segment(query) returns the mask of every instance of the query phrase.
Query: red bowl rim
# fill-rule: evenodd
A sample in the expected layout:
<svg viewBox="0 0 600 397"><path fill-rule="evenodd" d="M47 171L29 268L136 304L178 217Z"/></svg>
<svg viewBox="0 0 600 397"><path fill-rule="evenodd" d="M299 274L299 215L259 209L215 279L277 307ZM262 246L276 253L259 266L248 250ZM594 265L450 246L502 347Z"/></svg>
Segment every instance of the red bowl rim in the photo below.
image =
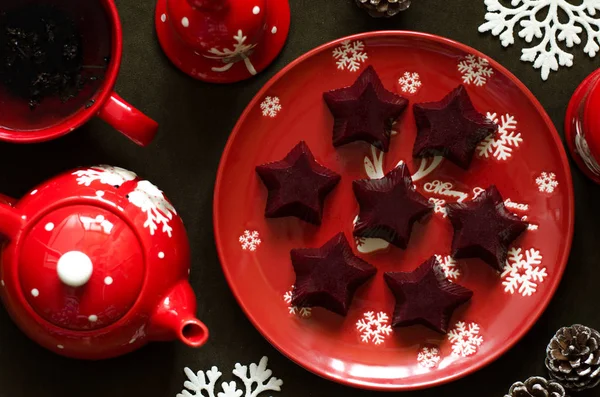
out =
<svg viewBox="0 0 600 397"><path fill-rule="evenodd" d="M66 118L58 124L43 129L22 131L3 128L0 127L0 141L5 141L17 143L31 143L48 141L65 135L80 127L97 114L112 94L114 85L115 85L122 58L122 28L117 8L113 1L109 0L96 0L102 1L111 25L111 47L110 62L106 72L103 84L97 89L97 93L94 99L94 104L88 108L81 109L74 114Z"/></svg>
<svg viewBox="0 0 600 397"><path fill-rule="evenodd" d="M563 255L559 262L560 266L558 277L554 278L553 284L549 286L549 292L538 307L534 314L525 320L525 326L514 334L501 348L470 367L450 375L433 380L410 385L377 384L351 379L344 379L333 376L313 366L310 360L301 360L291 356L281 345L271 339L251 313L247 310L232 283L233 279L227 267L221 265L229 285L236 299L248 318L265 339L292 361L306 369L324 378L340 383L355 387L372 390L387 391L407 391L427 388L448 383L473 373L493 362L516 344L533 326L547 307L555 293L566 267L571 248L574 230L574 196L571 173L567 156L560 137L554 125L543 107L530 90L515 76L496 61L474 48L444 37L426 33L407 31L376 31L356 34L337 39L319 46L297 58L277 73L261 88L248 105L237 122L223 152L217 174L213 200L213 217L215 240L219 257L222 265L225 257L220 241L220 228L218 214L220 210L220 203L218 199L221 191L224 165L234 141L248 115L261 100L271 86L286 74L289 70L318 53L336 46L346 40L361 40L382 37L407 37L425 39L456 48L464 52L486 58L494 69L510 79L526 96L542 117L548 128L551 132L556 145L560 148L559 154L566 178L565 185L568 186L567 196L570 208L566 243Z"/></svg>

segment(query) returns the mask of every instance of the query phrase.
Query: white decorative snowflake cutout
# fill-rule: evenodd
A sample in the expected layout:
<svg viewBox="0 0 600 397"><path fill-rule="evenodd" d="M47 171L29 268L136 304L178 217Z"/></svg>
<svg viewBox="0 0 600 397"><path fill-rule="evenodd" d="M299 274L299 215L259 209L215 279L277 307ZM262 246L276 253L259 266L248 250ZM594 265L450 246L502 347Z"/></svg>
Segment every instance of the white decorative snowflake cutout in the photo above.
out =
<svg viewBox="0 0 600 397"><path fill-rule="evenodd" d="M450 330L447 334L448 339L452 344L453 355L466 357L476 353L479 347L483 342L483 338L480 334L480 328L478 324L472 322L468 324L464 322L458 322L453 329Z"/></svg>
<svg viewBox="0 0 600 397"><path fill-rule="evenodd" d="M357 72L360 68L362 63L368 59L367 53L365 51L365 44L361 41L354 41L346 40L341 42L341 45L333 50L333 57L338 60L336 62L338 69L342 70L346 69L352 72Z"/></svg>
<svg viewBox="0 0 600 397"><path fill-rule="evenodd" d="M494 72L492 68L490 67L487 59L470 54L458 63L458 69L462 76L463 82L466 84L474 84L477 86L482 86L486 84L488 78L492 76Z"/></svg>
<svg viewBox="0 0 600 397"><path fill-rule="evenodd" d="M581 0L577 1L559 0L511 0L509 6L507 1L493 0L485 0L487 11L485 15L486 22L479 26L479 32L491 31L494 36L499 36L501 42L504 47L514 44L514 34L515 26L519 21L520 29L518 35L530 44L534 38L541 40L539 44L522 50L521 60L533 63L534 68L541 69L541 78L546 81L551 71L558 71L559 65L569 67L573 66L573 55L560 47L558 43L563 42L567 48L571 48L576 44L582 44L581 34L585 28L586 43L583 51L591 57L595 56L600 48L600 19L594 17L600 8L600 0Z"/></svg>
<svg viewBox="0 0 600 397"><path fill-rule="evenodd" d="M523 141L520 133L516 132L517 125L517 121L514 116L508 114L502 115L499 120L496 114L488 112L486 117L498 125L498 130L496 134L493 134L484 139L477 147L477 152L478 156L488 158L491 156L501 161L505 161L512 156L513 148L517 148Z"/></svg>
<svg viewBox="0 0 600 397"><path fill-rule="evenodd" d="M303 318L310 318L312 314L312 307L299 307L291 305L291 303L293 296L293 292L295 287L296 286L292 285L291 289L285 293L283 297L284 301L288 304L288 309L289 313L293 315L297 315Z"/></svg>
<svg viewBox="0 0 600 397"><path fill-rule="evenodd" d="M419 365L425 368L433 368L437 366L441 359L439 347L435 346L429 347L425 346L420 349L417 356L417 361Z"/></svg>
<svg viewBox="0 0 600 397"><path fill-rule="evenodd" d="M249 369L246 365L235 364L235 369L231 372L242 381L244 389L239 389L235 381L221 383L222 392L215 394L215 388L217 381L221 378L222 374L215 365L210 370L194 373L191 369L186 367L184 371L188 379L184 384L185 389L175 397L257 397L262 393L266 391L281 391L283 381L272 376L272 371L267 368L268 360L267 356L262 358L257 366L255 363L250 364Z"/></svg>
<svg viewBox="0 0 600 397"><path fill-rule="evenodd" d="M219 67L212 67L212 71L219 72L224 72L229 70L237 62L243 61L248 71L252 75L256 75L257 72L249 58L257 44L249 45L245 43L248 36L244 36L242 30L238 30L237 34L233 37L234 41L233 49L232 50L225 48L221 50L213 47L207 52L211 55L204 55L205 58L219 60L226 65Z"/></svg>
<svg viewBox="0 0 600 397"><path fill-rule="evenodd" d="M282 108L279 97L273 97L267 96L260 105L260 109L262 110L262 115L266 117L270 117L272 118L276 117L279 112Z"/></svg>
<svg viewBox="0 0 600 397"><path fill-rule="evenodd" d="M257 248L262 242L258 231L245 230L243 235L239 236L239 241L243 250L256 251Z"/></svg>
<svg viewBox="0 0 600 397"><path fill-rule="evenodd" d="M414 94L418 91L422 84L419 74L415 72L405 72L398 82L400 85L402 92L407 93Z"/></svg>
<svg viewBox="0 0 600 397"><path fill-rule="evenodd" d="M176 214L174 207L167 201L162 192L154 185L148 181L139 181L135 189L128 194L128 200L134 205L140 208L140 210L146 213L147 218L144 223L144 227L149 229L151 235L154 235L156 230L158 229L158 225L162 225L162 232L165 233L170 237L172 236L172 228L168 222L173 219L173 214Z"/></svg>
<svg viewBox="0 0 600 397"><path fill-rule="evenodd" d="M77 176L77 181L79 185L90 186L92 182L97 181L101 183L117 187L121 186L125 182L134 180L138 177L136 174L123 168L106 165L99 165L83 170L77 170L71 174Z"/></svg>
<svg viewBox="0 0 600 397"><path fill-rule="evenodd" d="M547 276L546 268L538 266L542 263L542 256L539 251L532 248L526 251L524 256L521 248L511 248L508 253L507 261L501 276L504 280L502 283L505 287L504 291L511 294L519 293L523 296L530 296L537 291L538 283L542 283Z"/></svg>
<svg viewBox="0 0 600 397"><path fill-rule="evenodd" d="M361 332L361 338L362 342L369 343L371 342L377 345L383 343L386 337L392 333L392 327L388 324L389 318L387 314L383 312L375 313L370 311L365 313L362 319L360 319L356 324L357 330Z"/></svg>
<svg viewBox="0 0 600 397"><path fill-rule="evenodd" d="M438 262L439 263L438 267L444 274L449 281L457 281L461 274L458 264L455 259L450 256L435 255Z"/></svg>
<svg viewBox="0 0 600 397"><path fill-rule="evenodd" d="M536 183L540 192L553 193L559 184L554 173L550 172L542 172L539 177L536 178Z"/></svg>

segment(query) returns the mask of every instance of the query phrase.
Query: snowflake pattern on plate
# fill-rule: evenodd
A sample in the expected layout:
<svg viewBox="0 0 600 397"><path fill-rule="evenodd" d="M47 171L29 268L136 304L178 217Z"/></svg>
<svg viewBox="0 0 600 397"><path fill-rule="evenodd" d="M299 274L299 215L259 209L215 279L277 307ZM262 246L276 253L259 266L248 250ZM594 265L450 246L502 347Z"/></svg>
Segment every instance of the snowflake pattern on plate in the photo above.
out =
<svg viewBox="0 0 600 397"><path fill-rule="evenodd" d="M423 346L419 351L417 357L417 361L419 365L425 368L433 368L437 366L441 360L440 351L438 346Z"/></svg>
<svg viewBox="0 0 600 397"><path fill-rule="evenodd" d="M292 285L291 289L284 294L283 297L285 303L288 304L288 310L289 314L296 315L303 318L310 318L312 315L312 307L299 307L291 305L291 303L293 296L293 292L296 286Z"/></svg>
<svg viewBox="0 0 600 397"><path fill-rule="evenodd" d="M535 181L538 187L538 190L543 193L553 193L559 184L554 173L550 172L542 172L536 179Z"/></svg>
<svg viewBox="0 0 600 397"><path fill-rule="evenodd" d="M464 322L458 322L453 329L450 330L447 334L448 339L452 344L453 355L457 356L466 357L475 354L483 342L483 338L480 334L480 328L478 324L473 322L468 324Z"/></svg>
<svg viewBox="0 0 600 397"><path fill-rule="evenodd" d="M462 75L462 79L465 84L473 84L477 86L482 86L487 83L487 79L493 75L494 71L489 65L489 63L487 59L470 54L458 63L458 70Z"/></svg>
<svg viewBox="0 0 600 397"><path fill-rule="evenodd" d="M361 41L357 41L343 40L340 45L333 50L333 56L337 61L336 63L339 70L348 70L352 72L358 71L363 63L369 58L365 50L365 44Z"/></svg>
<svg viewBox="0 0 600 397"><path fill-rule="evenodd" d="M461 274L459 266L455 259L448 255L444 256L440 255L434 255L439 263L438 269L443 272L447 279L451 282L457 281Z"/></svg>
<svg viewBox="0 0 600 397"><path fill-rule="evenodd" d="M479 26L478 30L483 33L489 31L495 36L499 36L501 43L504 47L514 44L514 30L518 22L520 27L518 35L530 44L534 38L539 40L539 44L532 47L522 49L521 61L533 62L533 67L541 70L541 78L546 81L551 70L556 72L560 66L572 67L573 63L573 55L565 51L559 46L559 42L563 42L567 48L571 48L576 44L582 44L581 35L585 29L586 42L583 51L591 57L595 56L600 49L598 42L600 41L599 18L594 18L596 11L600 9L600 2L596 0L586 0L574 2L563 0L514 0L507 2L496 0L485 0L487 11L485 15L486 22Z"/></svg>
<svg viewBox="0 0 600 397"><path fill-rule="evenodd" d="M233 37L234 43L232 50L225 48L221 50L213 47L207 52L211 55L204 55L205 58L219 60L225 65L221 67L212 67L212 71L217 72L226 72L237 62L243 61L248 71L252 75L256 75L257 72L249 58L257 44L249 45L245 43L248 37L243 34L242 30L238 30L237 34Z"/></svg>
<svg viewBox="0 0 600 397"><path fill-rule="evenodd" d="M270 117L272 118L276 117L279 112L282 108L279 97L273 96L275 97L267 96L260 105L260 109L262 110L262 115L266 117Z"/></svg>
<svg viewBox="0 0 600 397"><path fill-rule="evenodd" d="M405 72L402 77L398 81L402 92L404 93L415 94L419 90L422 85L419 74L415 72Z"/></svg>
<svg viewBox="0 0 600 397"><path fill-rule="evenodd" d="M371 311L364 313L363 317L356 323L356 327L360 334L362 342L367 343L373 343L376 345L382 344L385 340L392 332L392 327L388 324L389 318L385 312L380 312L376 314Z"/></svg>
<svg viewBox="0 0 600 397"><path fill-rule="evenodd" d="M268 357L262 357L258 365L253 363L248 366L237 363L232 372L233 375L240 379L243 385L243 389L238 389L236 381L226 382L221 383L221 387L223 391L215 395L215 387L222 374L215 365L210 370L194 373L190 368L186 367L184 371L188 379L184 383L185 388L182 392L177 394L176 397L243 397L257 397L266 391L280 391L284 381L272 376L272 370L267 368L268 361Z"/></svg>
<svg viewBox="0 0 600 397"><path fill-rule="evenodd" d="M517 125L517 121L514 116L507 114L503 115L498 119L497 114L488 112L486 117L498 125L498 132L487 137L477 146L477 156L487 158L493 157L503 162L512 156L513 148L518 148L523 141L521 133L516 132Z"/></svg>
<svg viewBox="0 0 600 397"><path fill-rule="evenodd" d="M540 266L543 258L539 251L532 248L526 251L524 256L521 248L511 248L508 253L507 261L501 276L503 279L504 291L511 294L519 293L523 296L531 296L537 291L538 284L543 282L548 275L545 268Z"/></svg>
<svg viewBox="0 0 600 397"><path fill-rule="evenodd" d="M245 230L243 234L239 237L239 241L241 245L242 250L247 250L252 252L256 251L257 248L262 242L258 231Z"/></svg>

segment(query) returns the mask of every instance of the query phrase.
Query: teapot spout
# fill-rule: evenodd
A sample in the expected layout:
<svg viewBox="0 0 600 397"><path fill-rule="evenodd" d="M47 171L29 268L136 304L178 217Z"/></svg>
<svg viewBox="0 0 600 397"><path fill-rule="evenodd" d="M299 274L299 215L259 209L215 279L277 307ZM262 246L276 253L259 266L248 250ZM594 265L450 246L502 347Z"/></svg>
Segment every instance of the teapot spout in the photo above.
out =
<svg viewBox="0 0 600 397"><path fill-rule="evenodd" d="M14 239L17 235L23 228L25 222L22 218L20 213L16 209L12 207L8 201L4 200L0 200L0 234L9 239Z"/></svg>
<svg viewBox="0 0 600 397"><path fill-rule="evenodd" d="M196 297L191 287L187 281L181 281L166 294L161 300L150 320L150 325L148 333L150 339L157 341L166 341L178 339L185 344L191 347L200 347L207 341L209 334L207 327L199 320L195 318L196 304Z"/></svg>

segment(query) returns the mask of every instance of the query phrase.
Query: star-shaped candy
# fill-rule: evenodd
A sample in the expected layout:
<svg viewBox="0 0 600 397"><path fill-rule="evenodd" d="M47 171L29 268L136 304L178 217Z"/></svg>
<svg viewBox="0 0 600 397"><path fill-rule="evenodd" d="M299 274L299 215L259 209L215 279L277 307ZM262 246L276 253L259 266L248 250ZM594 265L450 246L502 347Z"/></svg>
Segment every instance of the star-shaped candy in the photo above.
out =
<svg viewBox="0 0 600 397"><path fill-rule="evenodd" d="M440 269L436 258L433 256L412 272L388 272L384 273L384 279L395 297L396 304L392 321L392 326L396 327L409 326L417 324L421 324L441 333L446 333L450 319L454 310L460 305L470 300L473 293L468 289L449 281Z"/></svg>
<svg viewBox="0 0 600 397"><path fill-rule="evenodd" d="M262 165L256 167L256 171L268 190L268 196L265 214L266 218L274 218L290 216L294 216L313 224L320 226L325 198L340 181L341 176L321 165L317 162L305 142L301 140L283 160Z"/></svg>
<svg viewBox="0 0 600 397"><path fill-rule="evenodd" d="M384 152L388 152L391 132L393 124L406 108L408 104L408 100L385 89L373 67L369 66L358 78L352 86L327 92L322 95L334 118L333 139L333 146L338 147L356 141L366 141Z"/></svg>
<svg viewBox="0 0 600 397"><path fill-rule="evenodd" d="M452 244L452 256L457 259L464 258L479 258L498 271L503 271L509 246L519 235L527 229L528 224L507 210L501 195L496 186L492 185L470 202L462 203L452 203L446 205L447 214L454 228L454 234Z"/></svg>
<svg viewBox="0 0 600 397"><path fill-rule="evenodd" d="M359 217L354 229L354 236L368 238L381 238L401 248L406 249L414 222L419 220L432 210L434 206L423 196L415 190L408 167L403 162L383 177L379 179L373 179L357 180L353 182L353 189L360 207Z"/></svg>
<svg viewBox="0 0 600 397"><path fill-rule="evenodd" d="M291 304L300 307L322 307L343 316L347 314L350 305L357 289L376 273L376 268L353 254L352 250L343 233L339 233L320 248L310 249L292 249L291 258L296 275L295 288Z"/></svg>
<svg viewBox="0 0 600 397"><path fill-rule="evenodd" d="M497 131L498 126L484 115L478 112L474 107L465 88L461 84L440 101L435 102L415 104L413 108L417 129L417 137L413 149L413 156L419 158L437 156L442 156L464 169L468 169L477 146L482 140Z"/></svg>

